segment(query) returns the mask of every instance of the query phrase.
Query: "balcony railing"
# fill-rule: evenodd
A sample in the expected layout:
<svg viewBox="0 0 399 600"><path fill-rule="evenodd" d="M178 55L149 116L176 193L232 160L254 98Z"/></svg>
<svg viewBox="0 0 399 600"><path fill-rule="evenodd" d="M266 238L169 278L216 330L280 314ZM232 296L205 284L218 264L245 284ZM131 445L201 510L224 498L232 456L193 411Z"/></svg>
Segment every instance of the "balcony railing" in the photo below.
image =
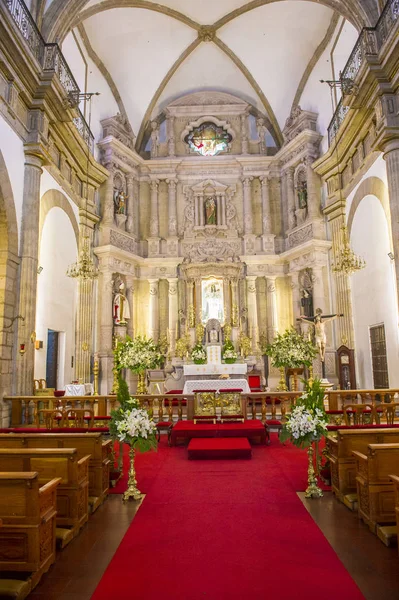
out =
<svg viewBox="0 0 399 600"><path fill-rule="evenodd" d="M29 47L31 51L45 72L53 71L68 97L77 97L80 93L79 87L70 69L66 60L57 43L52 43L46 44L36 24L23 0L0 0L7 8L12 18ZM75 118L73 122L92 153L94 149L94 137L89 128L82 114L78 110L79 116Z"/></svg>
<svg viewBox="0 0 399 600"><path fill-rule="evenodd" d="M41 65L42 65L45 43L38 29L36 24L23 0L5 0L5 3L14 21L28 45L32 53Z"/></svg>
<svg viewBox="0 0 399 600"><path fill-rule="evenodd" d="M93 153L94 151L94 137L83 115L78 108L78 117L74 118L74 124L83 139L89 148L90 152Z"/></svg>
<svg viewBox="0 0 399 600"><path fill-rule="evenodd" d="M343 96L352 93L356 78L367 56L373 55L377 55L392 32L396 22L399 18L399 0L388 0L383 10L375 27L371 28L363 28L347 62L340 76L341 87ZM342 100L338 104L328 128L328 132L329 146L335 137L342 122L349 109L343 105Z"/></svg>

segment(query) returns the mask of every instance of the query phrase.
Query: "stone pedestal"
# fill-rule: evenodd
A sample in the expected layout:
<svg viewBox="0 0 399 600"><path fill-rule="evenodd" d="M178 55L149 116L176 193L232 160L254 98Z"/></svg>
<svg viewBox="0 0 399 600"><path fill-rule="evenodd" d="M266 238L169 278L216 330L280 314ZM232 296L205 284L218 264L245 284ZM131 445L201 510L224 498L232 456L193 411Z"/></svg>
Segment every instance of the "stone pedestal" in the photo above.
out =
<svg viewBox="0 0 399 600"><path fill-rule="evenodd" d="M244 247L243 252L246 255L251 255L255 254L256 250L256 236L253 234L247 234L243 236L244 243Z"/></svg>
<svg viewBox="0 0 399 600"><path fill-rule="evenodd" d="M160 255L160 238L158 237L151 237L147 239L148 243L148 256L151 257L155 257Z"/></svg>
<svg viewBox="0 0 399 600"><path fill-rule="evenodd" d="M268 254L275 254L275 243L274 241L276 236L272 234L264 234L261 236L262 244L262 251Z"/></svg>

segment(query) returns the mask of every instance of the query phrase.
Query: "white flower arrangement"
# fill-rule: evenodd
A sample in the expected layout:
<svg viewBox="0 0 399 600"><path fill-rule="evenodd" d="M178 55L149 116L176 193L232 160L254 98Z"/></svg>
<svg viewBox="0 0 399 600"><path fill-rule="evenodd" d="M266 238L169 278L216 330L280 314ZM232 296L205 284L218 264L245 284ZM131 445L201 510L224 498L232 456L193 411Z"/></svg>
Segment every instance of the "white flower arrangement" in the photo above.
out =
<svg viewBox="0 0 399 600"><path fill-rule="evenodd" d="M197 343L194 347L191 353L191 357L194 362L200 362L205 363L207 358L206 352L203 346L199 343Z"/></svg>
<svg viewBox="0 0 399 600"><path fill-rule="evenodd" d="M228 339L225 343L222 350L222 359L230 363L236 361L238 356L234 348L232 341Z"/></svg>
<svg viewBox="0 0 399 600"><path fill-rule="evenodd" d="M150 338L148 339L144 336L137 336L133 339L127 338L126 341L119 342L114 354L116 363L119 369L127 368L136 373L141 373L148 369L156 368L160 363L163 357L154 341Z"/></svg>
<svg viewBox="0 0 399 600"><path fill-rule="evenodd" d="M237 352L233 349L228 349L224 351L223 358L226 359L237 359Z"/></svg>
<svg viewBox="0 0 399 600"><path fill-rule="evenodd" d="M121 442L129 441L127 439L138 438L142 438L147 439L156 432L156 427L153 421L151 421L146 410L134 408L124 412L122 419L116 423L117 435L117 439Z"/></svg>
<svg viewBox="0 0 399 600"><path fill-rule="evenodd" d="M277 334L272 344L267 345L264 352L271 357L273 366L279 368L285 367L290 368L298 368L311 365L317 351L313 343L307 340L293 328L287 330L282 334Z"/></svg>

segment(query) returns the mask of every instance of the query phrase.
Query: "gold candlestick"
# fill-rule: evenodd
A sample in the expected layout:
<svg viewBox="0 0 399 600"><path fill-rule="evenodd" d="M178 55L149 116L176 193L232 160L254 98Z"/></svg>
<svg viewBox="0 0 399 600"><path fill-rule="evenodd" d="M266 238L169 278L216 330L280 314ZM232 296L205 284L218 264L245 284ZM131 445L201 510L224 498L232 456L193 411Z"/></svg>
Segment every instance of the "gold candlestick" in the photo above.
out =
<svg viewBox="0 0 399 600"><path fill-rule="evenodd" d="M98 391L99 371L99 360L98 353L95 353L94 356L93 368L94 384L94 395L98 395L99 391Z"/></svg>
<svg viewBox="0 0 399 600"><path fill-rule="evenodd" d="M128 489L124 492L123 497L123 501L125 502L131 498L134 500L141 500L142 495L137 486L136 474L135 469L135 448L132 446L130 446L129 454L130 462L128 484Z"/></svg>

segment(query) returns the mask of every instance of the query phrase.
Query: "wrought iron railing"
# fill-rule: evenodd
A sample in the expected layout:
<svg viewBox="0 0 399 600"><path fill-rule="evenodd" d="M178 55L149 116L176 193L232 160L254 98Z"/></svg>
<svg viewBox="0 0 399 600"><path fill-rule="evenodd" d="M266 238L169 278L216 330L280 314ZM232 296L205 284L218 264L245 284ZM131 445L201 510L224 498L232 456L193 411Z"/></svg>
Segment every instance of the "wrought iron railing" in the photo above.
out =
<svg viewBox="0 0 399 600"><path fill-rule="evenodd" d="M341 87L343 96L352 93L355 86L355 80L367 56L378 54L385 42L390 36L396 22L399 18L399 0L388 0L383 10L375 27L371 28L363 28L347 62L340 76ZM343 106L342 100L340 101L333 116L328 128L329 145L335 137L343 119L348 111L348 108Z"/></svg>
<svg viewBox="0 0 399 600"><path fill-rule="evenodd" d="M57 43L53 43L51 44L46 44L45 47L43 66L44 71L54 71L66 93L69 94L79 95L80 91L79 87Z"/></svg>
<svg viewBox="0 0 399 600"><path fill-rule="evenodd" d="M94 137L83 115L78 108L78 117L74 118L74 124L83 139L89 148L91 153L95 152L94 151Z"/></svg>
<svg viewBox="0 0 399 600"><path fill-rule="evenodd" d="M5 3L15 23L29 47L32 53L41 65L42 64L44 52L45 43L36 24L23 0L5 0Z"/></svg>
<svg viewBox="0 0 399 600"><path fill-rule="evenodd" d="M69 98L75 99L79 97L80 91L79 87L70 69L66 60L57 43L52 43L46 44L36 24L23 0L0 0L4 3L23 37L44 71L54 71L61 85ZM94 137L89 128L81 112L78 110L79 115L72 121L93 154L94 149Z"/></svg>
<svg viewBox="0 0 399 600"><path fill-rule="evenodd" d="M328 141L330 146L337 133L349 109L348 107L343 104L342 97L338 104L331 121L328 127Z"/></svg>

